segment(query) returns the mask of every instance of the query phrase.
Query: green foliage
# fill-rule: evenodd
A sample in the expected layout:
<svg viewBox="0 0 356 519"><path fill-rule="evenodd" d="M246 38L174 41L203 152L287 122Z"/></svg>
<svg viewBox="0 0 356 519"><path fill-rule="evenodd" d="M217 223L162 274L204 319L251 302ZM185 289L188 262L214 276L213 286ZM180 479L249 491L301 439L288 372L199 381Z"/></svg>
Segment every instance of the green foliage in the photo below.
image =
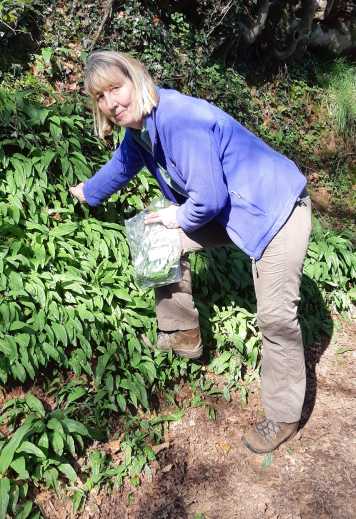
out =
<svg viewBox="0 0 356 519"><path fill-rule="evenodd" d="M212 319L214 338L216 342L219 355L213 359L209 366L211 370L218 374L226 373L227 376L228 388L238 387L243 377L243 371L247 371L252 374L258 368L261 339L256 327L256 318L254 313L248 312L245 308L241 308L232 303L226 308L221 309L214 307L215 313Z"/></svg>
<svg viewBox="0 0 356 519"><path fill-rule="evenodd" d="M29 486L27 482L24 482L20 485L15 481L6 477L0 478L0 519L6 519L9 517L13 517L17 519L39 519L43 517L41 513L34 508L32 500L28 499Z"/></svg>
<svg viewBox="0 0 356 519"><path fill-rule="evenodd" d="M354 65L349 65L340 59L331 68L328 79L329 85L328 91L329 95L329 110L337 130L339 133L352 141L356 136L356 71Z"/></svg>
<svg viewBox="0 0 356 519"><path fill-rule="evenodd" d="M58 486L59 471L72 481L76 481L76 474L71 465L70 459L84 447L84 441L90 438L89 430L79 421L70 418L68 411L55 410L50 412L46 412L41 401L30 393L23 399L16 399L8 400L4 406L1 418L1 422L6 424L9 429L17 429L1 447L0 454L0 474L5 475L10 470L15 470L21 480L27 480L31 478L35 481L43 481L57 490Z"/></svg>
<svg viewBox="0 0 356 519"><path fill-rule="evenodd" d="M87 462L82 468L82 472L86 479L85 483L82 487L75 490L72 495L72 500L74 511L76 511L83 507L88 495L93 488L101 486L110 482L116 487L121 485L125 477L129 477L131 484L135 486L139 484L141 471L143 471L147 474L152 474L148 464L155 459L155 454L150 445L162 442L164 427L167 422L174 421L181 419L184 413L180 411L170 415L155 417L149 420L141 419L137 417L128 417L120 440L113 440L117 443L120 443L119 448L121 455L119 464L114 464L110 461L110 457L103 451L93 450L88 453Z"/></svg>
<svg viewBox="0 0 356 519"><path fill-rule="evenodd" d="M0 20L10 25L13 29L17 26L19 18L25 13L28 8L32 6L34 0L0 0Z"/></svg>
<svg viewBox="0 0 356 519"><path fill-rule="evenodd" d="M47 393L56 401L50 410L32 395L6 402L0 420L10 433L0 440L0 514L37 517L29 503L28 488L39 484L56 489L65 481L71 485L74 509L79 510L91 490L112 480L119 486L127 475L133 484L138 484L141 470L147 471L154 454L149 446L162 441L164 422L181 416L142 418L142 412L150 410L152 394L170 387L182 377L194 382L196 390L193 405L205 405L205 396L223 396L229 400L231 390L239 388L242 398L246 398L246 384L258 375L261 340L256 327L256 312L249 259L233 247L191 255L196 304L200 312L204 343L208 351L207 371L224 376L224 388L218 389L202 373L201 365L169 354L149 351L141 339L143 332L154 344L156 331L152 291L141 291L134 283L122 221L144 207L157 193L157 185L145 171L99 209L90 209L75 202L68 193L69 186L85 180L109 157L109 150L91 135L90 115L75 98L56 100L55 95L33 90L28 75L25 89L20 93L7 88L0 89L0 363L1 383L36 381L47 376ZM164 52L164 32L159 47L144 46L143 52L150 68L168 85L182 84L182 90L207 98L239 118L261 129L260 133L283 151L289 152L298 146L303 120L299 113L306 105L305 97L312 93L304 80L289 80L274 98L266 91L259 106L273 104L272 124L258 118L256 95L251 96L245 80L235 71L207 63L202 56L190 50L192 35L184 16L169 15L174 28L167 44L177 61L170 59L171 68L159 69L156 52ZM301 312L304 332L308 344L322 333L330 333L330 316L327 306L343 312L350 308L351 286L356 273L350 238L317 228L313 235L305 266ZM124 436L121 441L121 463L115 465L108 454L100 449L85 451L85 447L108 439L112 414L123 416ZM320 128L316 122L309 136L303 135L306 156L317 140ZM46 47L37 60L49 68L54 62L55 55ZM85 462L80 475L74 470L79 453L84 455ZM155 31L157 26L143 28L141 17L136 30ZM215 418L215 409L207 404L208 417ZM84 486L78 486L78 476L85 480ZM173 52L181 39L183 47ZM126 22L125 15L117 23Z"/></svg>
<svg viewBox="0 0 356 519"><path fill-rule="evenodd" d="M197 29L183 13L170 9L161 11L155 6L143 8L142 2L134 1L126 2L120 16L113 18L110 31L128 35L125 39L111 39L107 42L111 48L114 40L115 49L124 52L130 51L144 62L160 86L172 88L177 88L187 94L203 98L216 104L244 122L249 111L250 95L244 78L234 70L210 62L208 58L206 36L204 32ZM153 23L147 24L147 15Z"/></svg>
<svg viewBox="0 0 356 519"><path fill-rule="evenodd" d="M104 221L91 218L87 209L76 207L68 192L69 186L87 178L96 163L95 158L87 159L86 148L93 147L100 153L103 147L83 132L85 125L83 116L75 112L75 106L63 107L60 116L53 110L30 104L25 95L13 97L5 92L3 96L3 129L13 125L13 137L4 136L0 143L1 172L0 203L0 225L3 238L0 244L0 280L3 296L0 303L2 344L1 349L0 378L6 383L9 373L23 383L28 376L33 379L39 371L52 362L71 369L78 375L84 372L94 376L91 362L94 343L97 347L98 362L95 375L98 386L105 379L104 372L110 373L109 359L122 365L122 392L129 392L135 405L138 400L147 407L145 383L152 383L155 378L151 356L143 353L143 347L137 338L140 329L147 328L153 333L152 299L145 300L142 293L133 285L131 270L126 268L128 261L128 248L123 235L122 221L113 208ZM138 372L134 376L127 371L126 352L119 345L130 336L129 355L136 353ZM124 201L143 202L129 193L124 194ZM29 133L29 127L37 127L39 132ZM150 184L144 179L142 183L148 191ZM117 390L115 381L112 391Z"/></svg>
<svg viewBox="0 0 356 519"><path fill-rule="evenodd" d="M68 194L68 187L88 177L108 155L101 144L90 136L91 129L82 108L72 103L45 107L36 102L36 94L32 92L13 94L6 90L0 90L2 119L0 126L0 224L2 235L0 246L0 377L3 383L13 379L23 382L29 379L36 380L43 373L60 373L48 386L48 394L55 393L57 407L49 413L35 396L7 401L3 409L2 422L11 433L2 442L0 452L0 472L11 484L2 483L2 492L8 496L6 506L21 513L19 506L11 504L11 495L18 492L17 480L59 489L60 480L67 479L72 485L77 479L72 462L88 441L107 439L108 416L113 413L129 413L139 407L148 409L150 405L150 391L167 385L187 372L187 361L162 353L151 354L139 338L144 331L154 343L155 329L152 295L137 288L134 284L123 227L123 217L142 207L145 200L158 190L145 171L124 193L113 196L111 202L91 216L89 209L78 205ZM151 435L154 424L148 426L149 432L142 432L141 421L137 427L137 442L134 432L127 432L127 454L122 465L114 470L105 456L98 458L93 455L89 464L94 475L89 475L87 488L75 492L74 505L78 507L92 487L115 476L117 482L128 474L136 483L140 471L153 456L143 440ZM69 370L77 376L65 382L62 374ZM28 507L25 496L18 502ZM98 479L95 475L97 471L106 473Z"/></svg>
<svg viewBox="0 0 356 519"><path fill-rule="evenodd" d="M3 512L11 513L15 517L29 517L32 510L32 502L26 500L29 484L43 484L58 491L60 477L64 477L73 484L77 479L77 474L73 467L73 459L77 453L82 451L84 444L90 437L89 431L82 423L69 417L69 414L58 409L50 412L46 411L41 401L29 392L25 398L18 398L9 400L4 404L0 418L2 424L6 425L9 431L13 431L8 437L0 442L0 484L0 493L3 492ZM34 511L30 517L41 517L38 513Z"/></svg>
<svg viewBox="0 0 356 519"><path fill-rule="evenodd" d="M94 431L72 417L75 409L68 401L64 410L57 408L48 412L40 400L29 392L24 398L9 399L3 406L0 423L9 429L9 437L0 439L0 490L1 502L0 517L5 517L6 511L11 514L31 512L30 501L26 501L29 485L43 485L58 492L61 482L67 481L73 487L72 498L74 510L78 510L84 503L87 496L94 487L98 487L110 481L118 486L122 484L124 477L128 476L133 484L138 485L141 470L149 471L149 462L155 459L155 453L149 445L160 443L163 439L164 423L177 420L183 416L183 412L179 411L171 415L155 417L147 420L137 417L128 418L124 424L125 429L116 449L122 452L121 460L118 464L113 463L110 456L98 450L89 450L86 455L86 463L80 467L78 474L78 456L83 455L85 446L95 438ZM79 484L84 478L85 484ZM33 518L39 516L34 512Z"/></svg>
<svg viewBox="0 0 356 519"><path fill-rule="evenodd" d="M316 281L328 306L334 310L340 312L350 311L351 301L353 297L352 293L356 278L356 255L353 249L350 237L347 233L338 233L325 229L315 220L313 233L310 242L304 272L312 279Z"/></svg>

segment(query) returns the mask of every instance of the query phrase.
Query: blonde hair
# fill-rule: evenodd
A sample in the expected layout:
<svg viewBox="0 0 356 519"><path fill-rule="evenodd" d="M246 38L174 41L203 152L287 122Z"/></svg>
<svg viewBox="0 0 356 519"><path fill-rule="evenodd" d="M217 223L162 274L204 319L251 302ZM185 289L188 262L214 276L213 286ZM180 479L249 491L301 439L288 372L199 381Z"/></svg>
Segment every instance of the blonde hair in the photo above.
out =
<svg viewBox="0 0 356 519"><path fill-rule="evenodd" d="M92 108L93 112L95 132L100 138L104 138L111 133L114 125L101 111L98 106L96 97L98 93L112 84L114 79L113 74L113 70L117 69L126 77L132 81L134 88L136 100L136 111L134 115L139 119L151 112L153 108L157 106L159 99L158 93L156 87L152 78L143 64L134 58L126 54L113 51L95 51L88 58L85 68L85 77L84 82L86 91L90 96L93 103Z"/></svg>

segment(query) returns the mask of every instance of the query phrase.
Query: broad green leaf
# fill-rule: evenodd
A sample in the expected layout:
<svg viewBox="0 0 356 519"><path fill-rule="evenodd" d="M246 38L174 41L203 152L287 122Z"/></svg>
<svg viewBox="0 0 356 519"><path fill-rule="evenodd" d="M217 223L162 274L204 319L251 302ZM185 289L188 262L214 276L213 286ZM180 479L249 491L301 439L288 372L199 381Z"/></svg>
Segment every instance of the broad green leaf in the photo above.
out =
<svg viewBox="0 0 356 519"><path fill-rule="evenodd" d="M71 465L67 464L62 464L58 466L58 470L60 471L72 482L76 481L77 477L77 475L75 471Z"/></svg>
<svg viewBox="0 0 356 519"><path fill-rule="evenodd" d="M42 346L42 347L44 351L49 357L58 362L60 361L60 357L57 348L56 348L52 345L47 343L43 343Z"/></svg>
<svg viewBox="0 0 356 519"><path fill-rule="evenodd" d="M24 322L19 321L15 321L13 322L12 322L9 328L10 331L16 331L24 328L25 326L26 328L26 323Z"/></svg>
<svg viewBox="0 0 356 519"><path fill-rule="evenodd" d="M58 472L56 468L53 467L45 471L43 475L47 485L55 489L56 490L58 490Z"/></svg>
<svg viewBox="0 0 356 519"><path fill-rule="evenodd" d="M63 427L60 421L56 418L52 418L47 422L47 426L48 428L53 430L60 434L62 436L64 436L64 432Z"/></svg>
<svg viewBox="0 0 356 519"><path fill-rule="evenodd" d="M18 513L17 511L16 519L27 519L29 516L32 510L33 504L31 501L27 501L24 505Z"/></svg>
<svg viewBox="0 0 356 519"><path fill-rule="evenodd" d="M15 459L11 462L10 467L17 472L18 475L20 479L29 479L29 474L27 470L26 469L26 465L25 458L22 456Z"/></svg>
<svg viewBox="0 0 356 519"><path fill-rule="evenodd" d="M43 233L44 234L48 234L48 228L44 225L33 222L26 222L26 228L30 230L37 230Z"/></svg>
<svg viewBox="0 0 356 519"><path fill-rule="evenodd" d="M33 318L33 324L35 329L39 331L42 331L44 328L46 324L46 316L45 312L42 309L38 311L38 312Z"/></svg>
<svg viewBox="0 0 356 519"><path fill-rule="evenodd" d="M80 436L83 436L90 437L89 431L88 430L85 425L75 420L68 418L64 418L62 422L65 427L68 431L70 433L76 433Z"/></svg>
<svg viewBox="0 0 356 519"><path fill-rule="evenodd" d="M126 401L125 397L121 394L118 394L116 397L117 402L121 411L124 412L126 411Z"/></svg>
<svg viewBox="0 0 356 519"><path fill-rule="evenodd" d="M22 499L26 497L27 497L29 488L29 486L28 482L24 481L19 489L20 491L20 498Z"/></svg>
<svg viewBox="0 0 356 519"><path fill-rule="evenodd" d="M92 312L88 311L87 309L82 306L81 306L77 308L78 313L80 318L84 321L86 320L90 322L93 322L95 319Z"/></svg>
<svg viewBox="0 0 356 519"><path fill-rule="evenodd" d="M5 302L1 302L0 305L0 313L2 317L3 323L4 323L8 324L10 321L10 316L9 307L7 303Z"/></svg>
<svg viewBox="0 0 356 519"><path fill-rule="evenodd" d="M41 401L31 393L28 393L25 398L25 400L29 408L33 411L37 412L41 417L45 417L45 410L43 405Z"/></svg>
<svg viewBox="0 0 356 519"><path fill-rule="evenodd" d="M63 342L61 343L65 346L67 346L67 334L65 328L62 324L54 322L52 324L52 328L55 335L58 341Z"/></svg>
<svg viewBox="0 0 356 519"><path fill-rule="evenodd" d="M60 224L56 227L50 230L50 236L55 237L61 237L66 236L71 234L78 228L78 224L74 223L62 223L64 224Z"/></svg>
<svg viewBox="0 0 356 519"><path fill-rule="evenodd" d="M45 459L47 457L46 456L43 451L31 442L27 441L24 441L17 450L16 452L18 453L22 453L22 452L26 453L31 454L39 458Z"/></svg>
<svg viewBox="0 0 356 519"><path fill-rule="evenodd" d="M81 490L76 490L73 495L72 498L73 511L76 513L81 507L84 496L85 498L85 493Z"/></svg>
<svg viewBox="0 0 356 519"><path fill-rule="evenodd" d="M132 301L132 297L127 290L120 288L112 288L111 292L118 298L125 301L130 302Z"/></svg>
<svg viewBox="0 0 356 519"><path fill-rule="evenodd" d="M67 405L77 400L83 396L87 394L87 390L83 387L78 387L71 391L67 399Z"/></svg>
<svg viewBox="0 0 356 519"><path fill-rule="evenodd" d="M50 47L46 47L41 50L41 55L43 59L46 66L51 66L51 59L53 55L53 49ZM55 117L51 117L51 120L55 119L53 118Z"/></svg>
<svg viewBox="0 0 356 519"><path fill-rule="evenodd" d="M108 364L112 356L112 352L106 352L105 354L99 357L96 369L95 375L96 385L99 386L103 375Z"/></svg>
<svg viewBox="0 0 356 519"><path fill-rule="evenodd" d="M16 346L16 342L14 338L9 336L4 335L6 336L0 341L0 352L3 352L10 362L14 362L18 357L17 347Z"/></svg>
<svg viewBox="0 0 356 519"><path fill-rule="evenodd" d="M48 318L52 321L59 321L60 317L57 303L54 301L52 301L49 306L48 309Z"/></svg>
<svg viewBox="0 0 356 519"><path fill-rule="evenodd" d="M41 436L38 441L38 446L47 450L48 450L49 446L49 441L48 436L46 432L44 432Z"/></svg>
<svg viewBox="0 0 356 519"><path fill-rule="evenodd" d="M58 456L62 456L64 448L64 441L62 435L56 431L51 434L50 439L51 437L51 443L54 451Z"/></svg>
<svg viewBox="0 0 356 519"><path fill-rule="evenodd" d="M6 514L10 497L10 480L7 478L1 478L0 481L0 519L6 519Z"/></svg>
<svg viewBox="0 0 356 519"><path fill-rule="evenodd" d="M11 370L15 378L16 378L22 382L25 382L26 378L26 372L24 368L20 363L16 361L15 363L11 365Z"/></svg>
<svg viewBox="0 0 356 519"><path fill-rule="evenodd" d="M50 122L50 132L52 137L55 141L59 141L62 137L63 136L61 127L57 125L52 122Z"/></svg>
<svg viewBox="0 0 356 519"><path fill-rule="evenodd" d="M76 454L74 439L73 438L73 437L68 434L67 436L66 434L66 443L69 451L74 458Z"/></svg>
<svg viewBox="0 0 356 519"><path fill-rule="evenodd" d="M24 352L24 348L20 348L20 354L22 358L22 363L28 374L31 378L33 380L35 379L35 375L36 375L32 365L29 360L28 354Z"/></svg>
<svg viewBox="0 0 356 519"><path fill-rule="evenodd" d="M17 344L24 347L25 348L27 348L30 342L30 335L22 333L15 335L15 337L14 337Z"/></svg>

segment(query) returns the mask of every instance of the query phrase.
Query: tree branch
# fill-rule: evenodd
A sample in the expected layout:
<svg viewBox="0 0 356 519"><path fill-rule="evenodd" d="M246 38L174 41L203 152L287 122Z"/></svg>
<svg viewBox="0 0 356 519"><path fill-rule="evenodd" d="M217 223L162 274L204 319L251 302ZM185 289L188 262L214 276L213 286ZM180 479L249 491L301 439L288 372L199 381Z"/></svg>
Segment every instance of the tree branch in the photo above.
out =
<svg viewBox="0 0 356 519"><path fill-rule="evenodd" d="M232 0L230 0L226 6L222 9L221 17L215 25L211 28L207 34L207 38L209 37L222 22L230 10L232 6Z"/></svg>
<svg viewBox="0 0 356 519"><path fill-rule="evenodd" d="M328 27L323 26L319 23L314 26L310 39L310 45L314 48L321 48L326 49L334 54L339 55L346 52L356 51L356 23L352 28L352 21L348 24L339 22L338 26Z"/></svg>
<svg viewBox="0 0 356 519"><path fill-rule="evenodd" d="M15 35L17 31L9 25L4 21L0 19L0 24L2 24L9 29L10 29Z"/></svg>
<svg viewBox="0 0 356 519"><path fill-rule="evenodd" d="M241 21L239 24L241 31L242 36L244 40L248 45L252 45L256 40L261 33L265 26L268 16L270 7L273 2L270 0L264 0L262 4L259 9L257 16L255 25L249 28Z"/></svg>
<svg viewBox="0 0 356 519"><path fill-rule="evenodd" d="M305 47L309 41L312 28L313 21L315 13L318 7L318 3L314 0L302 0L302 14L301 18L299 22L293 30L291 36L292 40L289 46L285 50L281 51L275 48L274 49L274 53L276 57L280 60L284 61L293 55L302 43Z"/></svg>
<svg viewBox="0 0 356 519"><path fill-rule="evenodd" d="M104 15L101 23L92 41L90 46L90 50L93 50L97 42L100 37L103 30L107 21L111 15L112 9L113 4L114 0L108 0L107 4L105 8Z"/></svg>

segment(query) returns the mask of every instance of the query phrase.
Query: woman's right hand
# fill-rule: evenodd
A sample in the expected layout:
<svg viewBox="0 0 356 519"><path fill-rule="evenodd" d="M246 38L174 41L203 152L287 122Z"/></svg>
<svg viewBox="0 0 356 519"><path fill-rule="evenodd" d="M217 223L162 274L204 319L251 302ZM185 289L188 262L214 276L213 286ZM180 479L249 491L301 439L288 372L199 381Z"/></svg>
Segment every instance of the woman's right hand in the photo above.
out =
<svg viewBox="0 0 356 519"><path fill-rule="evenodd" d="M82 181L81 183L75 186L70 187L69 190L72 196L76 198L82 203L86 202L86 201L83 190L84 183Z"/></svg>

